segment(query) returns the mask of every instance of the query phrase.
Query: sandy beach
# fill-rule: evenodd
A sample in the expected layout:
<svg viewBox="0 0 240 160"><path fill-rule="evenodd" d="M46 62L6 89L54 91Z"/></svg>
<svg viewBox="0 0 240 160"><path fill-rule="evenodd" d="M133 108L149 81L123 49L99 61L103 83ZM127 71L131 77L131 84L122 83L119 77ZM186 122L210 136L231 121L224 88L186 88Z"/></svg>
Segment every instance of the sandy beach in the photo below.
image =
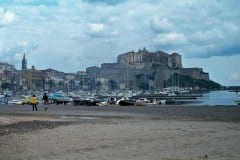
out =
<svg viewBox="0 0 240 160"><path fill-rule="evenodd" d="M35 112L31 111L31 106L18 106L0 105L0 159L21 159L28 160L35 159L40 160L51 159L55 160L76 159L139 159L185 160L206 159L238 160L240 156L239 150L240 148L240 106L145 106L139 107L135 106L127 107L108 106L102 107L52 105L48 106L48 111L44 110L43 106L39 106L39 111Z"/></svg>

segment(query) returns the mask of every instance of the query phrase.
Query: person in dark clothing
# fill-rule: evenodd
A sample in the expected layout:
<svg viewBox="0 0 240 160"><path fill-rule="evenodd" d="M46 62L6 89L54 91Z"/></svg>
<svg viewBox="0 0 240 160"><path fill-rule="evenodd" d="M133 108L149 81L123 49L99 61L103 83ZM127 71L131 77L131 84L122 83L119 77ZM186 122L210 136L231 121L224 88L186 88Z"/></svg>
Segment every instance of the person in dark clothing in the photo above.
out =
<svg viewBox="0 0 240 160"><path fill-rule="evenodd" d="M45 92L42 99L45 107L45 110L47 110L47 106L46 106L48 103L48 96Z"/></svg>

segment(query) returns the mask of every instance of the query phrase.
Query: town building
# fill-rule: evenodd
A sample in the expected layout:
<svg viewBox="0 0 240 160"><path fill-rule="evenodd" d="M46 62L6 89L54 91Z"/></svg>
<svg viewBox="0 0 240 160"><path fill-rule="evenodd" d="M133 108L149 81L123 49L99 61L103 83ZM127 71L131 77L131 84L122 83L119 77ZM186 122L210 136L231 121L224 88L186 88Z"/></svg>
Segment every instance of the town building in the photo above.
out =
<svg viewBox="0 0 240 160"><path fill-rule="evenodd" d="M13 65L6 63L0 62L0 74L7 72L13 72L15 69L14 65Z"/></svg>

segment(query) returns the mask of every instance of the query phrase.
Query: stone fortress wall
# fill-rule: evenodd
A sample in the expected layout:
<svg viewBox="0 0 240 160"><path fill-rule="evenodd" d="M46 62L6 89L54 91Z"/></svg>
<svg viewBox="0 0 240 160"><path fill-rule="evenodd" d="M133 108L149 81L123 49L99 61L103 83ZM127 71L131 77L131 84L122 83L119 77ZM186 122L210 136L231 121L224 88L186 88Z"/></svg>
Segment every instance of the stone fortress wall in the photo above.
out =
<svg viewBox="0 0 240 160"><path fill-rule="evenodd" d="M164 82L166 81L175 73L192 77L192 78L199 79L209 80L209 74L204 72L202 68L183 68L182 63L182 58L180 54L176 53L169 54L161 51L154 52L150 52L143 48L143 50L139 50L136 52L133 51L121 54L117 57L117 63L103 63L100 68L96 67L91 67L87 68L86 72L92 77L96 77L103 78L110 80L111 79L115 81L119 84L124 84L128 88L136 89L139 85L139 80L146 81L150 87L156 89L160 89L164 87Z"/></svg>

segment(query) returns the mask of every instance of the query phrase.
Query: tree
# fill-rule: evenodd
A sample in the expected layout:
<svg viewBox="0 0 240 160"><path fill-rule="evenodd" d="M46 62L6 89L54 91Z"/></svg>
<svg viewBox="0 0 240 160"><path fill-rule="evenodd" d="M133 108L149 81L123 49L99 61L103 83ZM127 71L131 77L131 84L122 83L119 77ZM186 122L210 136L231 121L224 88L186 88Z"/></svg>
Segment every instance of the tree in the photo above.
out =
<svg viewBox="0 0 240 160"><path fill-rule="evenodd" d="M179 86L184 87L196 87L196 86L200 88L201 89L218 89L222 86L221 85L213 81L209 80L199 79L195 79L189 76L181 75L179 73ZM175 84L172 84L173 82L172 78L174 78L174 75L170 77L166 82L166 86L169 86L176 85L176 82L173 83Z"/></svg>
<svg viewBox="0 0 240 160"><path fill-rule="evenodd" d="M142 82L139 86L140 89L145 90L149 90L149 86L148 83L144 82Z"/></svg>
<svg viewBox="0 0 240 160"><path fill-rule="evenodd" d="M137 80L137 84L138 88L144 90L148 90L149 88L149 84L147 82L148 77L141 73L142 74L138 74L135 76Z"/></svg>
<svg viewBox="0 0 240 160"><path fill-rule="evenodd" d="M10 91L11 87L11 83L7 82L3 82L1 85L1 88L4 90L9 89Z"/></svg>

